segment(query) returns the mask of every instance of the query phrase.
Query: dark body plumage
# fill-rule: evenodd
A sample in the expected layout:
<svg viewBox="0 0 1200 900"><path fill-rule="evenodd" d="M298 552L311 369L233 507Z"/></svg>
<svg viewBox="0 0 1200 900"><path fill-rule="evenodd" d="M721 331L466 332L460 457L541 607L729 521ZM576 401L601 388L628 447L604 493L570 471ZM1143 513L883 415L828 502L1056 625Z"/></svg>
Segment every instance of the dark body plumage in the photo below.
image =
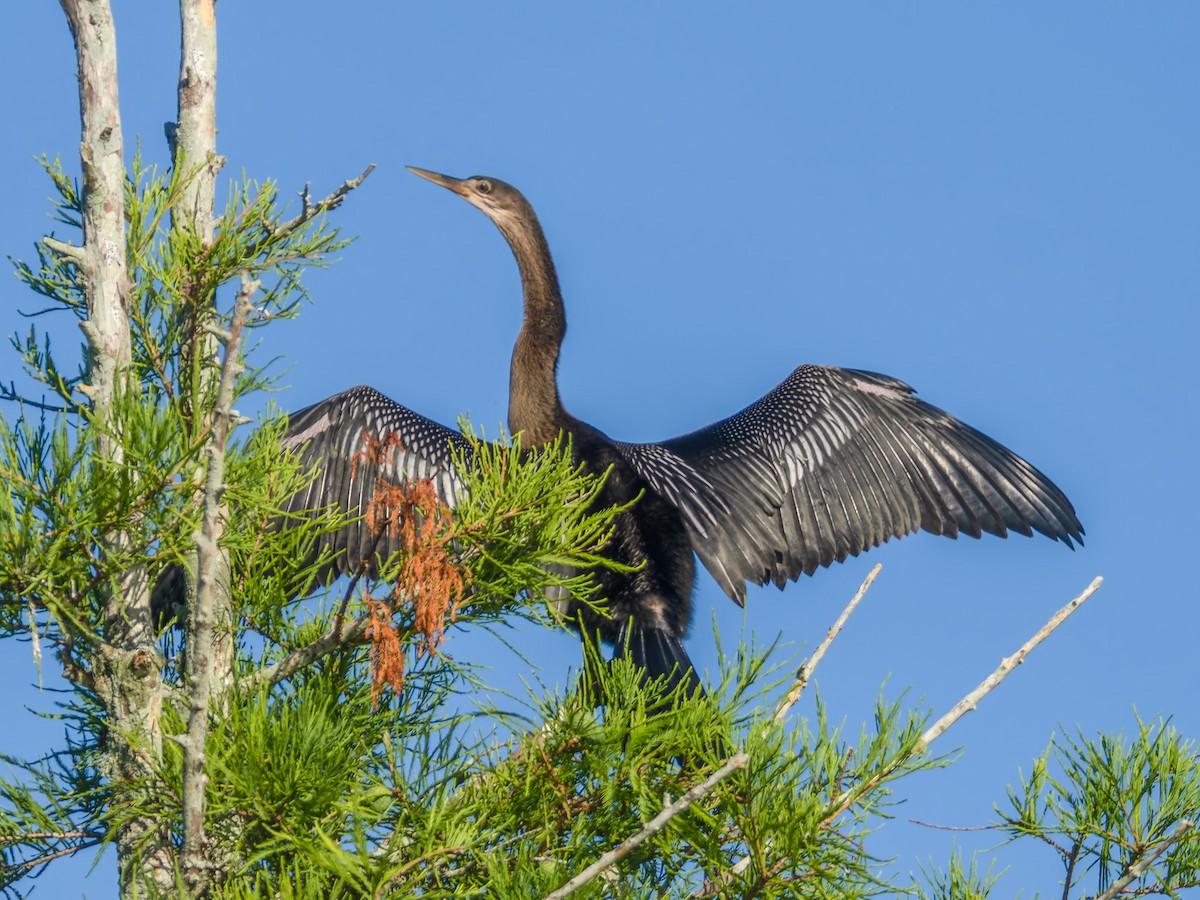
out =
<svg viewBox="0 0 1200 900"><path fill-rule="evenodd" d="M918 529L947 536L1039 532L1069 545L1082 539L1083 529L1065 495L1034 467L986 436L916 397L904 382L865 371L802 365L772 391L732 417L678 438L650 444L621 443L571 416L559 401L556 364L567 324L549 249L532 208L517 190L496 179L477 177L460 180L414 168L416 174L454 191L488 215L506 237L518 262L524 293L524 319L513 353L508 427L531 447L570 433L575 459L595 473L609 472L598 504L622 505L640 494L641 499L618 517L607 553L636 571L597 571L597 597L604 601L607 617L584 609L564 609L573 624L593 629L654 673L693 677L681 640L690 622L695 553L733 600L743 602L747 582L778 585ZM312 486L289 503L294 512L336 503L350 512L364 508L380 476L394 482L427 476L451 506L462 489L451 466L451 446L469 452L462 436L395 403L372 389L360 386L293 415L286 439L319 474ZM361 522L330 537L338 572L355 570L370 548ZM382 467L352 466L365 434L378 438L395 435L400 448ZM376 549L384 556L393 549L386 540Z"/></svg>

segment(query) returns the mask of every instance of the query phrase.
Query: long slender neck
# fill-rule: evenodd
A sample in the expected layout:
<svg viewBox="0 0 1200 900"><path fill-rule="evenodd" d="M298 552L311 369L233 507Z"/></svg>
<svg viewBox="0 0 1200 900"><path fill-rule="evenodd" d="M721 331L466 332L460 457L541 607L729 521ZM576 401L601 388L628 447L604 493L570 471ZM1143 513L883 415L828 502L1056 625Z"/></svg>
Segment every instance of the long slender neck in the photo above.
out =
<svg viewBox="0 0 1200 900"><path fill-rule="evenodd" d="M546 240L538 222L531 214L511 228L501 227L519 265L524 295L524 318L513 352L510 374L509 428L514 433L523 432L526 446L539 445L553 440L564 425L565 414L559 398L556 375L559 352L566 330L565 314L559 284Z"/></svg>

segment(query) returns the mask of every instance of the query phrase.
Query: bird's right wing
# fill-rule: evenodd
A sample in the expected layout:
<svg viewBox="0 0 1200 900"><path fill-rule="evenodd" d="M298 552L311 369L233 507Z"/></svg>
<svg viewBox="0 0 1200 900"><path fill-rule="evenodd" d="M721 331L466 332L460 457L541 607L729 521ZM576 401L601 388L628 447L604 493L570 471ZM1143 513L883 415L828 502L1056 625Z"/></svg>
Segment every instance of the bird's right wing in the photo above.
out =
<svg viewBox="0 0 1200 900"><path fill-rule="evenodd" d="M698 555L730 597L741 602L747 581L785 585L786 581L919 529L946 536L1040 532L1067 545L1081 540L1083 529L1069 500L1044 474L1000 444L948 414L917 399L908 385L890 377L862 371L804 364L768 394L734 416L687 435L654 444L617 444L619 450L655 490L681 510Z"/></svg>
<svg viewBox="0 0 1200 900"><path fill-rule="evenodd" d="M368 386L358 386L292 414L282 444L296 453L302 467L315 473L311 481L284 503L285 519L332 506L354 518L342 528L321 537L313 548L313 557L327 550L333 554L328 564L319 571L318 584L334 575L360 572L366 560L368 575L377 572L377 560L386 560L398 547L398 539L386 532L376 541L363 517L381 484L404 485L419 479L429 479L439 500L453 508L465 489L453 466L453 450L469 461L472 453L470 443L458 432L419 415Z"/></svg>

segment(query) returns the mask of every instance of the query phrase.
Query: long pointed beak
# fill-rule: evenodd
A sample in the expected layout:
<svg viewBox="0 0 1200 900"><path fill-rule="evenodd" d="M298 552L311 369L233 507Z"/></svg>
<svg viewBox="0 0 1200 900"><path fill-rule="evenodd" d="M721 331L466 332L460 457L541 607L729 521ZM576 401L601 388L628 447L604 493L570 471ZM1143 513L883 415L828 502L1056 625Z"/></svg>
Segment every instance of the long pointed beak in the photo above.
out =
<svg viewBox="0 0 1200 900"><path fill-rule="evenodd" d="M465 195L466 189L463 180L424 169L412 166L407 166L408 169L415 174L433 183L448 189L459 195Z"/></svg>

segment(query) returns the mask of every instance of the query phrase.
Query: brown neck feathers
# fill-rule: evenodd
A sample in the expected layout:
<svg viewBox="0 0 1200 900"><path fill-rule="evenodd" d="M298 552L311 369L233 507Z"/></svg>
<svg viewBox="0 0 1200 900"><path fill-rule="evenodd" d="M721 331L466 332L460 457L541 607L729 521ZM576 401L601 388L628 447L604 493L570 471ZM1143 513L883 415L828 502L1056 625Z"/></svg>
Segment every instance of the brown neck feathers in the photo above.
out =
<svg viewBox="0 0 1200 900"><path fill-rule="evenodd" d="M556 371L559 352L566 329L565 315L559 285L550 253L539 223L531 216L520 221L520 228L502 228L518 262L524 293L524 319L513 352L510 379L509 428L514 433L523 432L526 446L540 445L554 439L563 425L565 414L558 395Z"/></svg>

